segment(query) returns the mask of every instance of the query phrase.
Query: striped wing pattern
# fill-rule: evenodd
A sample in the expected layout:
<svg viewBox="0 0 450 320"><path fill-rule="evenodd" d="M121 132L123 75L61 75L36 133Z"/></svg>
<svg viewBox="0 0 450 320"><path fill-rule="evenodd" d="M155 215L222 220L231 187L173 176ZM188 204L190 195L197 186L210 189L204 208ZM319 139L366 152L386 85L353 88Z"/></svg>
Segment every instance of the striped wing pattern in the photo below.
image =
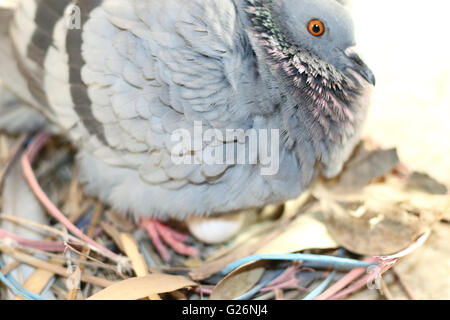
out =
<svg viewBox="0 0 450 320"><path fill-rule="evenodd" d="M88 158L99 162L95 166L86 160L84 171L89 190L124 211L140 212L146 215L171 215L179 218L187 215L229 211L241 208L258 206L267 201L278 201L299 192L296 188L274 194L270 183L254 173L260 169L254 166L210 165L205 163L194 165L175 165L171 159L174 143L171 139L171 133L180 127L193 133L195 123L201 120L205 128L251 128L258 108L249 103L248 90L239 90L240 86L253 83L253 63L242 49L241 37L236 37L236 14L233 2L226 0L164 0L20 0L10 26L10 36L17 65L28 91L22 93L65 132ZM232 141L215 142L184 151L190 155L212 154L226 143L232 145L242 142ZM80 28L71 28L76 12L80 13ZM130 188L139 190L133 199L123 198ZM148 198L159 199L154 203L148 203ZM259 117L259 125L264 126L263 118ZM247 185L238 182L243 179L249 181Z"/></svg>

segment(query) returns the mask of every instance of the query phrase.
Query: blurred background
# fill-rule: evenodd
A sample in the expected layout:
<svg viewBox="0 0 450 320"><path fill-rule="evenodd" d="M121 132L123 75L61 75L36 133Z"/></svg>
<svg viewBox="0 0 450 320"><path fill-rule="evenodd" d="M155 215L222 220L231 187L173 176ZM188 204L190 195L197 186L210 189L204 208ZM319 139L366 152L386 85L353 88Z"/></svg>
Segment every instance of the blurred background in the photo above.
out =
<svg viewBox="0 0 450 320"><path fill-rule="evenodd" d="M450 59L449 22L450 2L442 0L371 0L351 0L347 3L353 11L359 48L361 54L377 76L377 85L374 92L373 103L364 133L384 146L397 147L404 163L412 169L426 172L450 186ZM396 268L408 283L419 299L450 299L450 249L449 245L450 229L448 224L438 224L425 245L416 252L402 260ZM352 297L365 299L376 298L366 292Z"/></svg>
<svg viewBox="0 0 450 320"><path fill-rule="evenodd" d="M374 92L373 103L366 127L366 134L370 136L384 146L396 146L402 159L412 169L425 171L450 186L450 50L448 13L450 8L450 2L441 0L424 1L420 0L378 0L374 1L362 0L352 0L349 4L354 14L359 50L377 77L377 85Z"/></svg>

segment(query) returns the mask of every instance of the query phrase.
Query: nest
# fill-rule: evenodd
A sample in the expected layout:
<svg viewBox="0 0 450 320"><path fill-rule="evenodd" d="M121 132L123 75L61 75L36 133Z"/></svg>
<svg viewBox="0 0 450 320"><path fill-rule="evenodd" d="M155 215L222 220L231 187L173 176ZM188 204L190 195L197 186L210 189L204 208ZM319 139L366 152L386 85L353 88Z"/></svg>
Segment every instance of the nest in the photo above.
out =
<svg viewBox="0 0 450 320"><path fill-rule="evenodd" d="M400 163L395 150L384 150L367 141L361 143L339 177L330 181L320 179L300 198L281 205L246 211L245 227L230 242L218 245L207 245L189 236L181 223L176 226L184 236L184 240L200 254L195 257L188 257L171 250L169 259L162 259L144 228L83 193L83 187L77 179L77 167L74 161L75 152L67 142L55 137L46 142L42 135L16 137L0 135L0 181L3 186L0 238L2 294L4 299L151 299L190 300L213 299L343 299L362 291L376 292L375 298L393 298L383 275L391 275L402 288L404 297L413 298L413 294L394 267L399 259L410 254L424 243L436 225L449 220L450 205L446 187L424 173L410 172ZM44 148L38 153L40 142Z"/></svg>

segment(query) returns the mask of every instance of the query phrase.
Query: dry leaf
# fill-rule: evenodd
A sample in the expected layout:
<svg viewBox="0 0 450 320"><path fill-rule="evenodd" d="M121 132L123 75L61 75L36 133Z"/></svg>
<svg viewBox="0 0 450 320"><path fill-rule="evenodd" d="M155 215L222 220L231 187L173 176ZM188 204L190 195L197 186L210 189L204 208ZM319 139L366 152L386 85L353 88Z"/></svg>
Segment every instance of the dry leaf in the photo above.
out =
<svg viewBox="0 0 450 320"><path fill-rule="evenodd" d="M401 260L396 267L396 271L400 274L405 282L413 293L416 299L450 300L450 279L449 275L450 265L450 248L449 243L450 225L446 224L437 224L434 229L427 243L415 252Z"/></svg>
<svg viewBox="0 0 450 320"><path fill-rule="evenodd" d="M41 294L41 293L55 275L53 272L43 269L36 269L27 279L22 286L27 290L36 294ZM64 265L60 262L55 260L50 260L49 262L59 266ZM16 299L24 300L24 298L18 295L17 294Z"/></svg>
<svg viewBox="0 0 450 320"><path fill-rule="evenodd" d="M329 197L321 197L321 203L327 222L328 229L333 237L341 245L352 252L365 255L388 255L396 253L408 247L420 236L431 229L440 219L444 212L450 211L450 198L446 196L438 196L415 192L405 192L401 185L392 181L367 187L362 193L340 196L334 194Z"/></svg>
<svg viewBox="0 0 450 320"><path fill-rule="evenodd" d="M239 259L253 254L288 253L302 251L308 249L322 249L335 248L338 246L335 240L330 236L319 211L310 209L308 212L302 214L290 221L308 201L312 197L309 192L296 200L292 201L284 207L287 210L279 221L266 223L263 228L255 228L248 231L248 235L245 235L245 244L239 242L244 238L238 237L239 243L238 247L233 246L231 251L227 251L226 255L221 254L221 258L213 261L209 261L200 267L193 269L190 273L190 277L195 280L201 280L207 278L223 269L230 263ZM260 233L261 230L266 232Z"/></svg>
<svg viewBox="0 0 450 320"><path fill-rule="evenodd" d="M130 258L135 274L139 277L145 276L148 272L148 268L142 255L139 251L137 242L136 241L131 234L125 233L120 233L120 241L124 248L126 255Z"/></svg>
<svg viewBox="0 0 450 320"><path fill-rule="evenodd" d="M322 214L319 210L315 210L312 207L311 210L305 213L300 215L294 220L290 224L283 233L282 233L257 251L257 254L288 253L292 253L310 249L327 249L339 247L338 245L329 233L324 221Z"/></svg>
<svg viewBox="0 0 450 320"><path fill-rule="evenodd" d="M283 220L288 220L294 217L298 214L299 214L301 210L308 202L311 198L311 192L308 190L302 194L299 198L289 201L286 202L284 206L284 211L282 217Z"/></svg>
<svg viewBox="0 0 450 320"><path fill-rule="evenodd" d="M127 233L120 233L119 237L120 242L123 246L126 254L130 259L135 273L137 277L145 277L148 273L148 267L143 256L139 251L138 244L131 234ZM151 300L160 300L159 294L151 294L147 297Z"/></svg>
<svg viewBox="0 0 450 320"><path fill-rule="evenodd" d="M233 241L231 245L223 247L218 249L209 256L206 261L208 262L216 260L229 254L245 245L249 246L257 243L259 238L275 229L280 224L275 221L265 221L252 225L242 231Z"/></svg>
<svg viewBox="0 0 450 320"><path fill-rule="evenodd" d="M190 277L195 280L202 280L208 278L223 269L228 265L233 262L240 259L253 254L263 246L279 235L283 231L283 227L275 230L272 230L263 236L257 239L260 240L255 242L256 239L251 239L250 244L246 244L239 248L220 258L216 260L207 262L200 266L192 270L189 274Z"/></svg>
<svg viewBox="0 0 450 320"><path fill-rule="evenodd" d="M360 189L374 180L384 176L394 169L399 163L399 158L396 149L382 150L369 150L367 144L362 143L357 149L353 156L346 165L338 180L336 188L347 191Z"/></svg>
<svg viewBox="0 0 450 320"><path fill-rule="evenodd" d="M164 274L152 274L142 277L130 278L110 286L88 298L88 300L138 300L155 294L171 292L184 288L197 286L197 284L183 276L176 276Z"/></svg>
<svg viewBox="0 0 450 320"><path fill-rule="evenodd" d="M260 248L255 252L249 253L245 255L255 254L290 253L297 252L309 249L329 249L338 247L337 243L330 235L323 221L322 212L312 209L305 213L300 215L295 219L286 227L279 226L275 235L265 241L261 241L263 237L259 237ZM262 261L257 262L242 266L220 282L215 289L217 299L227 299L231 297L237 297L249 290L256 282L252 286L253 280L262 276L261 270L257 267ZM221 265L221 269L229 263L238 259L228 259L226 264ZM245 277L250 278L245 281ZM190 273L192 276L197 274Z"/></svg>
<svg viewBox="0 0 450 320"><path fill-rule="evenodd" d="M231 300L236 298L242 295L248 291L256 285L259 281L264 273L265 269L263 263L264 262L258 262L247 265L235 270L219 282L214 289L210 297L211 300Z"/></svg>
<svg viewBox="0 0 450 320"><path fill-rule="evenodd" d="M407 184L407 188L423 191L427 193L439 195L445 195L448 191L447 187L425 173L414 172L408 177Z"/></svg>
<svg viewBox="0 0 450 320"><path fill-rule="evenodd" d="M278 218L283 214L284 208L284 204L282 205L268 205L263 208L259 214L259 219L260 221L269 220L274 220Z"/></svg>

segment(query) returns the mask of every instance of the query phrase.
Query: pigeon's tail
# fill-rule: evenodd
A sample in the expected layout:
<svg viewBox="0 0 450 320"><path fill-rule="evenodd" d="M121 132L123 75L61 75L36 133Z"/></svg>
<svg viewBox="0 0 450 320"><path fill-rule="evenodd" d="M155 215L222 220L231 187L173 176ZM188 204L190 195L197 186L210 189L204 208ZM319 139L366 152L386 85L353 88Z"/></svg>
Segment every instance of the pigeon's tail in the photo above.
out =
<svg viewBox="0 0 450 320"><path fill-rule="evenodd" d="M43 127L46 123L45 118L37 111L29 106L35 104L27 86L27 84L19 70L16 61L13 48L10 41L9 32L10 23L14 14L14 9L0 7L0 130L15 133L27 131L33 131Z"/></svg>

